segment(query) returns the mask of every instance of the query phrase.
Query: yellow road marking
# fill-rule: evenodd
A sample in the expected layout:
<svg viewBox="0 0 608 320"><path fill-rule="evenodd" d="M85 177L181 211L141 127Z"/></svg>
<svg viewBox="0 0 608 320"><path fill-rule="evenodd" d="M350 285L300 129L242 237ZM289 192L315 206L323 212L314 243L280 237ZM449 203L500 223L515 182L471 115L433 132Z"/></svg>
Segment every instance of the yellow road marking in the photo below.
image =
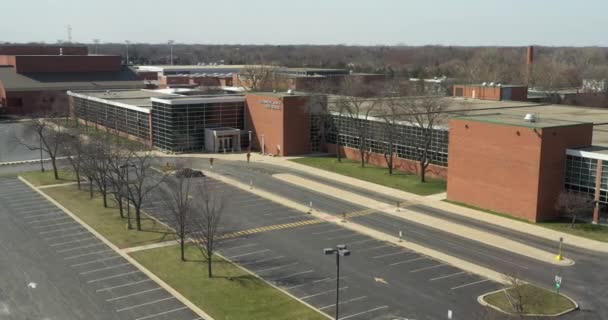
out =
<svg viewBox="0 0 608 320"><path fill-rule="evenodd" d="M375 209L369 208L361 210L360 210L347 213L341 216L344 218L351 218L369 215L380 211ZM398 203L399 209L405 208L410 206L415 205L415 203L406 201L404 201Z"/></svg>
<svg viewBox="0 0 608 320"><path fill-rule="evenodd" d="M308 220L302 221L295 223L291 223L275 225L261 227L229 233L217 238L222 239L232 238L240 236L277 230L292 228L309 225L316 224L324 222L324 220L314 219L312 220Z"/></svg>

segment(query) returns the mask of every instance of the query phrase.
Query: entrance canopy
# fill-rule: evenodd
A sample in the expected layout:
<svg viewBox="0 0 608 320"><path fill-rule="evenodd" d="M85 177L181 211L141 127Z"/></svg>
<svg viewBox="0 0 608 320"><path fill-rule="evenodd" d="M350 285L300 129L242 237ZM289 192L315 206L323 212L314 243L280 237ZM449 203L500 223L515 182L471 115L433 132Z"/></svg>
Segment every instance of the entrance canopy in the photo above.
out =
<svg viewBox="0 0 608 320"><path fill-rule="evenodd" d="M209 152L217 153L220 152L228 152L241 151L241 131L240 129L225 127L218 128L209 128L205 129L205 149Z"/></svg>

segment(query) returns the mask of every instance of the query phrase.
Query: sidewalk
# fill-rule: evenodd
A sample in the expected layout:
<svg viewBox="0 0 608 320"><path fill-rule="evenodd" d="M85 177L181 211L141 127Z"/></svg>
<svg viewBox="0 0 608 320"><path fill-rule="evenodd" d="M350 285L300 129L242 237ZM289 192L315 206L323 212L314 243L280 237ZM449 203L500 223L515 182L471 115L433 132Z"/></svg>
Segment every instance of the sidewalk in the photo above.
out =
<svg viewBox="0 0 608 320"><path fill-rule="evenodd" d="M444 197L443 194L427 196L422 196L391 188L342 175L293 162L288 160L300 157L279 157L267 156L252 152L250 162L264 163L292 169L300 171L323 178L333 180L360 188L374 190L374 192L380 193L408 201L416 202L457 215L521 232L556 242L562 236L565 244L597 252L608 253L608 243L598 241L564 233L535 225L531 223L527 223L494 215L441 201ZM191 154L169 155L158 152L157 154L162 157L175 157L214 158L219 160L238 161L246 161L246 153L218 154Z"/></svg>

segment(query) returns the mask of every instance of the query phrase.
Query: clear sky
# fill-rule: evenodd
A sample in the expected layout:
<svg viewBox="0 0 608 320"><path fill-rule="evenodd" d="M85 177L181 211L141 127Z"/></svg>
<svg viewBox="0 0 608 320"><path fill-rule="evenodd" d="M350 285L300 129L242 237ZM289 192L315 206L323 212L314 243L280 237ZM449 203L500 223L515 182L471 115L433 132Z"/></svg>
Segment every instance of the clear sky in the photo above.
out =
<svg viewBox="0 0 608 320"><path fill-rule="evenodd" d="M425 45L430 44L455 45L523 45L534 44L545 45L584 46L589 45L608 46L608 0L356 0L99 0L3 0L0 9L0 41L24 42L35 41L54 42L67 39L67 24L72 26L73 41L90 42L97 37L103 42L144 42L159 43L172 39L179 43L234 44L357 44L368 45L387 44Z"/></svg>

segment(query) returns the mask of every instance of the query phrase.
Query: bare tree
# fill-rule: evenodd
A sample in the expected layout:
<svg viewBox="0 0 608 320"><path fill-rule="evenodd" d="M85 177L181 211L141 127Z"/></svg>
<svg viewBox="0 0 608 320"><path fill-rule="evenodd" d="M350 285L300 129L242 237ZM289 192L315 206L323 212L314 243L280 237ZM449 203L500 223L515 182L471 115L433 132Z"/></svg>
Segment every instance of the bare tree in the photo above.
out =
<svg viewBox="0 0 608 320"><path fill-rule="evenodd" d="M556 202L555 206L557 210L567 217L572 218L570 228L574 228L577 219L583 216L592 214L595 203L594 199L590 196L586 194L568 190L560 193Z"/></svg>
<svg viewBox="0 0 608 320"><path fill-rule="evenodd" d="M129 179L127 182L127 191L131 202L135 210L135 214L137 230L141 230L141 209L144 201L153 189L154 190L163 180L163 176L153 172L151 168L153 157L151 152L147 151L139 151L136 147L132 147L130 163L128 163L126 168L130 174ZM134 168L131 170L128 168Z"/></svg>
<svg viewBox="0 0 608 320"><path fill-rule="evenodd" d="M82 137L78 128L70 128L63 134L65 138L61 139L65 142L61 146L61 151L67 158L74 172L76 179L77 184L79 191L81 188L81 178L82 166L84 150L84 142Z"/></svg>
<svg viewBox="0 0 608 320"><path fill-rule="evenodd" d="M367 152L370 132L370 125L368 121L371 114L383 101L382 95L378 93L379 87L363 82L358 79L346 78L341 87L340 94L333 101L341 116L343 113L349 120L353 124L360 157L361 167L365 167L365 160ZM338 151L339 154L339 135L336 135Z"/></svg>
<svg viewBox="0 0 608 320"><path fill-rule="evenodd" d="M111 142L104 135L88 142L83 148L84 154L81 165L83 170L89 181L89 185L90 197L93 198L93 185L95 185L101 194L103 201L103 206L108 207L107 197L108 193L108 181L107 176L109 168L110 149L112 148Z"/></svg>
<svg viewBox="0 0 608 320"><path fill-rule="evenodd" d="M188 228L190 221L191 210L193 210L193 179L198 179L189 174L180 174L179 169L186 167L182 164L178 163L174 166L177 169L176 174L165 179L162 188L162 196L164 205L171 214L174 220L177 238L180 244L181 260L186 262L185 255L185 242L188 235Z"/></svg>
<svg viewBox="0 0 608 320"><path fill-rule="evenodd" d="M40 155L41 171L44 172L43 159L43 152L49 156L53 170L55 180L59 180L58 170L56 161L62 144L65 137L62 133L60 128L49 122L43 118L35 118L25 122L24 121L25 128L23 132L24 137L16 137L17 142L32 150L40 150ZM31 137L35 137L38 143L31 143Z"/></svg>
<svg viewBox="0 0 608 320"><path fill-rule="evenodd" d="M208 275L211 279L213 275L212 270L212 260L217 248L219 238L221 237L220 232L220 228L221 219L224 208L224 197L214 188L213 188L206 179L198 181L194 190L193 195L200 203L193 207L191 223L192 229L190 235L202 255L206 259L208 270Z"/></svg>
<svg viewBox="0 0 608 320"><path fill-rule="evenodd" d="M259 64L253 64L247 65L239 72L238 77L241 87L245 88L248 91L255 91L270 90L274 89L278 82L279 74L278 76L279 67L263 63Z"/></svg>
<svg viewBox="0 0 608 320"><path fill-rule="evenodd" d="M426 171L432 160L431 156L433 140L437 139L439 133L440 127L445 121L447 117L447 112L450 104L450 100L437 96L424 96L406 100L408 107L408 113L404 115L405 120L418 129L420 134L412 143L415 149L416 159L419 164L421 182L426 182Z"/></svg>

